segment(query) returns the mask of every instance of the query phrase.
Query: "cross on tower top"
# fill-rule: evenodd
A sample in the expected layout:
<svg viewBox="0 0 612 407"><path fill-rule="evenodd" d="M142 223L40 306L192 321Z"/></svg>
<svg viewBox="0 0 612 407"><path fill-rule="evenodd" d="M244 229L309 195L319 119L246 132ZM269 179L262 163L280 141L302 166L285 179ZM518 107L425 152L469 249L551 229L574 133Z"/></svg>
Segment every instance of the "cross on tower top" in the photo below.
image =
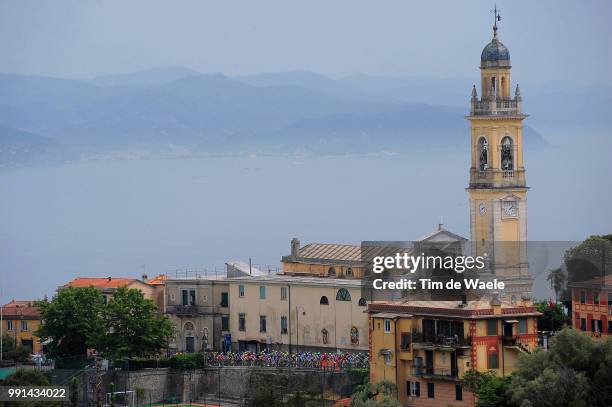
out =
<svg viewBox="0 0 612 407"><path fill-rule="evenodd" d="M499 13L501 10L496 7L496 3L493 10L490 12L494 14L494 22L493 29L494 37L498 36L497 35L497 22L500 21L501 21L501 16Z"/></svg>

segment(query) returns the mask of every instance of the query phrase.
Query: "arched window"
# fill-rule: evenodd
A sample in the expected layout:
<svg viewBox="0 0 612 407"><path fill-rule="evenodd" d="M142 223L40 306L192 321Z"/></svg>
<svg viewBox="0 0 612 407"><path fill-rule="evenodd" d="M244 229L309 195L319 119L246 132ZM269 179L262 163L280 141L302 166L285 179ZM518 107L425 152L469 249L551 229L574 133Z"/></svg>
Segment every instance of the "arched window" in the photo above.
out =
<svg viewBox="0 0 612 407"><path fill-rule="evenodd" d="M336 271L334 267L333 266L328 269L328 276L334 276L335 278L336 274Z"/></svg>
<svg viewBox="0 0 612 407"><path fill-rule="evenodd" d="M360 344L359 343L359 332L357 328L353 326L350 331L350 334L351 344L356 345Z"/></svg>
<svg viewBox="0 0 612 407"><path fill-rule="evenodd" d="M361 306L366 306L367 304L366 300L364 298L360 298L358 302L358 305Z"/></svg>
<svg viewBox="0 0 612 407"><path fill-rule="evenodd" d="M188 321L184 325L184 330L187 331L192 331L194 330L194 326L193 323Z"/></svg>
<svg viewBox="0 0 612 407"><path fill-rule="evenodd" d="M478 149L479 169L480 171L484 171L488 169L488 143L486 138L484 137L480 137L478 141Z"/></svg>
<svg viewBox="0 0 612 407"><path fill-rule="evenodd" d="M502 139L501 146L501 166L502 170L506 171L510 171L514 170L513 157L513 140L507 136Z"/></svg>
<svg viewBox="0 0 612 407"><path fill-rule="evenodd" d="M328 305L329 303L328 298L326 296L322 296L320 299L320 305Z"/></svg>
<svg viewBox="0 0 612 407"><path fill-rule="evenodd" d="M346 275L350 277L353 277L354 275L353 270L350 266L346 271Z"/></svg>
<svg viewBox="0 0 612 407"><path fill-rule="evenodd" d="M325 328L321 330L322 340L323 344L328 344L328 332Z"/></svg>
<svg viewBox="0 0 612 407"><path fill-rule="evenodd" d="M339 289L336 296L336 300L339 301L351 301L351 297L349 291L347 290L348 289L343 288Z"/></svg>

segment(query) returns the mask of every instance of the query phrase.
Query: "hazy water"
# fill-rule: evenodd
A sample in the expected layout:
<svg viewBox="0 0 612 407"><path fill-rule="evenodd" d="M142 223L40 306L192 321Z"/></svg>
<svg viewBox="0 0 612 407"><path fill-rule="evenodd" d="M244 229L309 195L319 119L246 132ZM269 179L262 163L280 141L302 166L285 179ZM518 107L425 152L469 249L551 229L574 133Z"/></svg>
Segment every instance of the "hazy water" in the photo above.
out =
<svg viewBox="0 0 612 407"><path fill-rule="evenodd" d="M77 276L141 276L145 264L148 276L183 267L221 266L226 260L252 258L255 263L277 264L282 256L288 253L290 238L299 237L303 244L314 241L358 243L362 240L411 240L432 231L442 215L447 228L466 237L469 233L466 185L469 163L465 153L421 154L356 157L255 157L95 162L53 167L6 170L0 173L0 280L3 302L12 298L28 299L52 295L56 287ZM553 141L558 145L547 150L526 152L528 183L532 188L528 195L529 236L530 240L581 240L590 234L612 233L610 165L609 153L612 145L608 137L586 142L577 135Z"/></svg>

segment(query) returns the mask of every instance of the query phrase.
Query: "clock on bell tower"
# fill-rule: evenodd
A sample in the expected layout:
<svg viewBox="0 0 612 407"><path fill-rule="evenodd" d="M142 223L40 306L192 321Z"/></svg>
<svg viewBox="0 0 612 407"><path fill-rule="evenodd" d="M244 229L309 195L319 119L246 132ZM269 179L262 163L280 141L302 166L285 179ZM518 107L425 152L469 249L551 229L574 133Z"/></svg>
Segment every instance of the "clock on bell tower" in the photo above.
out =
<svg viewBox="0 0 612 407"><path fill-rule="evenodd" d="M493 27L493 38L482 51L480 68L481 72L480 99L475 85L472 90L470 115L466 117L470 121L471 133L471 157L470 180L467 190L469 195L471 239L474 251L478 255L488 254L490 272L505 282L507 287L502 296L510 300L517 300L523 297L531 297L532 280L529 275L526 252L527 230L526 186L522 136L523 120L528 116L522 112L522 101L519 86L515 88L514 96L511 96L511 68L509 51L499 40L497 34L497 23L499 17L495 9L495 23Z"/></svg>

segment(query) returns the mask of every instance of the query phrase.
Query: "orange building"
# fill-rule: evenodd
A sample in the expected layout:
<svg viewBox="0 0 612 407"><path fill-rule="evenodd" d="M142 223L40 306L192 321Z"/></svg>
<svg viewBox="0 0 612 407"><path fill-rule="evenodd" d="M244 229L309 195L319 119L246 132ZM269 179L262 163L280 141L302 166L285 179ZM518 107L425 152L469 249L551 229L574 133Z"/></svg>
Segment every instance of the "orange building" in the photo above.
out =
<svg viewBox="0 0 612 407"><path fill-rule="evenodd" d="M163 311L163 284L159 279L155 278L155 284L151 284L134 278L110 277L102 278L79 277L72 280L65 285L60 287L60 289L71 287L88 287L92 286L100 290L104 297L105 302L109 300L117 289L124 286L130 289L137 289L141 291L146 299L150 299L154 301L160 311ZM148 280L145 275L142 280ZM162 303L159 302L161 299Z"/></svg>
<svg viewBox="0 0 612 407"><path fill-rule="evenodd" d="M492 300L466 301L432 301L372 302L369 306L370 382L376 383L386 379L397 385L397 397L401 405L422 407L473 406L475 402L474 395L462 388L460 381L467 370L487 371L491 370L501 377L510 374L515 369L519 354L532 352L537 347L537 318L539 314L531 303L526 301L521 304L500 301L495 295Z"/></svg>
<svg viewBox="0 0 612 407"><path fill-rule="evenodd" d="M593 337L606 336L612 334L612 275L608 275L604 277L599 277L585 281L571 282L567 285L571 288L572 294L573 326L575 329L590 333Z"/></svg>
<svg viewBox="0 0 612 407"><path fill-rule="evenodd" d="M38 307L34 306L34 301L19 301L13 300L2 307L2 333L14 338L16 346L28 349L30 353L41 353L43 349L40 339L34 333L38 328L40 324L40 311Z"/></svg>

